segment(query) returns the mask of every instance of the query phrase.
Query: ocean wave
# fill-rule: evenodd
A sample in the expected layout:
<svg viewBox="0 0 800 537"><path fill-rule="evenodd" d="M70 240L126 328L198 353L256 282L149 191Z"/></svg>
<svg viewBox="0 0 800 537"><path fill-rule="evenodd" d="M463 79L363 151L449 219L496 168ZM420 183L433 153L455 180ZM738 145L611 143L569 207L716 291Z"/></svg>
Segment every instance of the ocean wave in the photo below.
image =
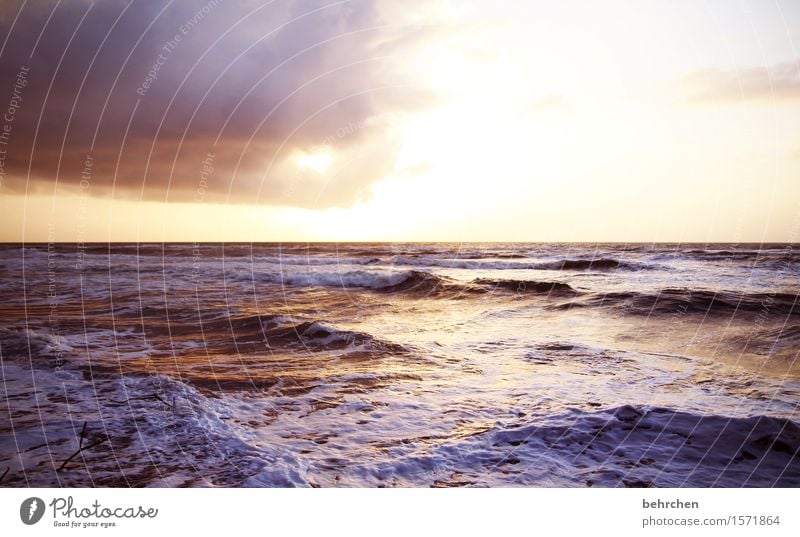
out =
<svg viewBox="0 0 800 537"><path fill-rule="evenodd" d="M798 303L798 295L789 293L743 293L731 291L714 291L702 289L688 289L668 288L656 293L640 292L624 292L594 293L576 301L564 303L552 307L559 309L590 307L619 307L632 314L721 314L728 315L740 312L754 314L762 313L766 315L800 315L800 307Z"/></svg>
<svg viewBox="0 0 800 537"><path fill-rule="evenodd" d="M520 295L525 294L543 294L565 296L572 296L580 294L567 283L529 280L480 278L467 281L460 281L422 271L411 271L406 279L397 285L381 288L380 291L393 293L398 292L412 295L417 294L457 298L472 295L485 295L500 292L504 294L513 293Z"/></svg>
<svg viewBox="0 0 800 537"><path fill-rule="evenodd" d="M428 266L434 267L475 270L553 270L576 271L609 271L616 270L635 271L649 269L653 266L643 263L624 261L610 258L590 259L584 259L580 258L533 262L530 258L520 257L525 262L509 260L457 258L450 259L427 256L418 257L399 256L393 256L388 262L393 265Z"/></svg>
<svg viewBox="0 0 800 537"><path fill-rule="evenodd" d="M449 293L452 297L472 290L467 284L448 278L423 271L412 270L403 273L405 276L403 280L391 286L380 288L380 291L386 293L399 293L412 296L417 295L437 295Z"/></svg>
<svg viewBox="0 0 800 537"><path fill-rule="evenodd" d="M623 405L613 408L596 411L575 410L558 415L505 423L497 423L418 451L377 462L364 469L360 477L370 483L391 481L404 485L444 487L482 486L675 487L792 487L800 485L800 465L796 464L800 449L800 427L791 420L763 415L744 417L696 414L671 408Z"/></svg>
<svg viewBox="0 0 800 537"><path fill-rule="evenodd" d="M479 278L471 281L474 284L484 286L491 290L501 290L510 291L519 294L532 293L565 296L575 296L581 294L568 284L563 282L536 281L530 280L514 280Z"/></svg>
<svg viewBox="0 0 800 537"><path fill-rule="evenodd" d="M389 294L401 294L409 296L428 296L456 298L472 295L484 295L495 292L522 294L544 294L562 296L574 296L581 294L565 282L560 282L514 279L477 278L469 281L461 281L423 271L414 270L402 271L358 271L319 271L297 274L261 274L256 277L261 281L301 287L335 287L372 290L377 292ZM241 274L236 278L241 279L247 277Z"/></svg>
<svg viewBox="0 0 800 537"><path fill-rule="evenodd" d="M589 486L728 487L796 486L800 484L800 465L795 463L800 453L800 425L787 419L765 416L737 417L695 414L667 408L624 405L613 409L594 412L579 411L550 420L550 424L532 424L505 428L488 433L488 439L492 446L504 449L508 455L518 461L521 472L545 458L568 460L583 469L575 476Z"/></svg>
<svg viewBox="0 0 800 537"><path fill-rule="evenodd" d="M390 288L396 286L416 277L416 271L375 270L371 271L362 270L348 271L340 270L326 271L317 270L312 272L252 273L243 272L232 274L231 278L237 281L254 281L269 283L276 283L289 286L306 287L331 287L377 289Z"/></svg>
<svg viewBox="0 0 800 537"><path fill-rule="evenodd" d="M416 256L402 255L396 255L387 260L390 265L401 266L435 267L444 268L467 269L491 269L498 270L531 269L531 263L522 263L511 261L505 261L465 258L455 258L439 257L427 255Z"/></svg>
<svg viewBox="0 0 800 537"><path fill-rule="evenodd" d="M286 254L275 256L254 256L252 260L256 263L262 263L291 266L315 266L338 265L374 265L381 262L380 258L371 256L340 257L329 253L325 255L308 255Z"/></svg>
<svg viewBox="0 0 800 537"><path fill-rule="evenodd" d="M216 350L241 353L269 350L290 350L303 349L313 351L345 350L370 352L377 351L399 354L409 352L408 347L385 340L365 332L340 328L322 320L312 320L280 315L248 315L239 317L220 319L204 324L203 331L212 339L219 341L230 348Z"/></svg>
<svg viewBox="0 0 800 537"><path fill-rule="evenodd" d="M255 274L237 273L232 276L235 280L244 281L251 280L255 277L257 281L300 287L324 287L357 288L376 290L387 292L418 292L431 291L440 286L451 285L459 285L453 280L438 276L425 271L407 270L375 269L377 270L355 270L351 271L341 270L326 271L320 270L298 273L285 272L281 273L259 273Z"/></svg>
<svg viewBox="0 0 800 537"><path fill-rule="evenodd" d="M723 260L728 259L738 261L746 260L775 261L795 262L800 261L800 253L790 248L785 247L778 249L749 249L745 250L729 249L693 249L676 252L677 255L683 255L700 259L711 260Z"/></svg>
<svg viewBox="0 0 800 537"><path fill-rule="evenodd" d="M598 259L567 259L539 265L537 268L551 270L586 271L602 271L623 270L634 271L649 268L651 266L641 263L637 263L619 260L611 258L600 258Z"/></svg>

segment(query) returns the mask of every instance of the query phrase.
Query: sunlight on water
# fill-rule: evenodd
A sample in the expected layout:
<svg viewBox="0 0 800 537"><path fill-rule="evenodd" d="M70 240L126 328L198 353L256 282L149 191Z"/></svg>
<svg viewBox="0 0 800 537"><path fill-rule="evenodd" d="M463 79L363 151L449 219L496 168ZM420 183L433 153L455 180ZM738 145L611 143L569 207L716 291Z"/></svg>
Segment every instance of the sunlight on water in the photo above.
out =
<svg viewBox="0 0 800 537"><path fill-rule="evenodd" d="M800 257L785 245L735 250L725 245L652 246L497 244L473 245L140 245L90 246L76 270L76 246L4 248L2 373L11 419L1 427L0 466L10 466L10 483L36 485L378 486L643 486L783 486L800 484L798 408L800 381L797 353L800 342ZM57 470L72 453L84 423L96 447Z"/></svg>

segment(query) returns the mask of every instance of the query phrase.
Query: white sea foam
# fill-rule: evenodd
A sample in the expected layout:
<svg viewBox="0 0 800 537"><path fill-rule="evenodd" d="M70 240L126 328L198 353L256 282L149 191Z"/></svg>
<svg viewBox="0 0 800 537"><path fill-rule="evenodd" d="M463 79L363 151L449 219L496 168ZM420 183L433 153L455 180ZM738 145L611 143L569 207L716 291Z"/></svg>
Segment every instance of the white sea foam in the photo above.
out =
<svg viewBox="0 0 800 537"><path fill-rule="evenodd" d="M516 246L392 245L292 246L284 256L276 246L203 247L196 260L191 245L154 246L138 257L130 246L110 257L96 248L78 273L73 252L56 254L58 308L49 306L48 254L42 247L26 250L24 282L21 278L21 249L7 250L3 262L12 276L0 281L8 320L0 330L2 385L14 420L0 420L0 469L11 468L2 485L293 486L495 486L800 485L796 454L800 386L796 359L797 327L781 307L797 288L797 264L786 264L781 273L736 260L723 266L696 255L681 256L679 247ZM743 322L724 311L715 319L682 306L686 297L727 289L748 293L756 322ZM652 295L669 288L681 288L669 313L607 306L608 299ZM110 437L56 473L55 469L75 451L84 421L90 443ZM576 295L549 292L554 281L571 287ZM578 300L590 302L583 308L554 308ZM58 353L66 359L61 371L53 368ZM590 304L595 296L605 296L602 306Z"/></svg>
<svg viewBox="0 0 800 537"><path fill-rule="evenodd" d="M300 461L287 451L267 445L252 445L250 432L231 420L238 399L233 396L225 399L209 398L184 383L162 376L136 376L116 378L95 377L89 380L77 369L57 371L31 368L8 362L2 365L2 382L8 397L17 407L12 434L0 434L0 462L10 468L8 480L13 483L25 483L26 475L42 486L54 486L84 483L87 474L94 485L203 486L223 486L242 485L249 479L252 485L273 486L307 486ZM86 424L86 445L108 438L62 469L58 470L75 450L84 421ZM103 407L98 407L95 396L102 393ZM31 375L35 378L36 391L30 389Z"/></svg>
<svg viewBox="0 0 800 537"><path fill-rule="evenodd" d="M399 255L395 255L388 260L388 264L402 266L434 267L479 270L518 270L533 269L537 268L538 264L533 262L529 259L511 260L490 260L474 259L452 258L445 258L430 256L411 257Z"/></svg>
<svg viewBox="0 0 800 537"><path fill-rule="evenodd" d="M336 270L315 270L306 272L280 272L251 274L243 273L238 273L233 276L235 280L244 281L255 279L259 281L295 286L354 287L374 289L380 289L398 285L414 276L414 271L377 270L373 271L359 270L342 271Z"/></svg>
<svg viewBox="0 0 800 537"><path fill-rule="evenodd" d="M380 259L372 257L350 257L331 255L305 255L286 254L278 256L253 256L253 262L257 264L263 263L273 265L300 266L317 266L338 265L342 266L355 265L372 265L380 262Z"/></svg>

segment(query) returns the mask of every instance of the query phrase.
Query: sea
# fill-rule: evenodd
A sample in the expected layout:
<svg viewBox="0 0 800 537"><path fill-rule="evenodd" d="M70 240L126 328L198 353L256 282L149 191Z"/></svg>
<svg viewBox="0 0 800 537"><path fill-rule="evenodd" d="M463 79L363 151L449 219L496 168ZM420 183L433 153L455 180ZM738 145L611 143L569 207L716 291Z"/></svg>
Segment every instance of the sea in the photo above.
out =
<svg viewBox="0 0 800 537"><path fill-rule="evenodd" d="M3 244L0 253L0 487L800 487L800 244L320 243L95 243L91 244Z"/></svg>

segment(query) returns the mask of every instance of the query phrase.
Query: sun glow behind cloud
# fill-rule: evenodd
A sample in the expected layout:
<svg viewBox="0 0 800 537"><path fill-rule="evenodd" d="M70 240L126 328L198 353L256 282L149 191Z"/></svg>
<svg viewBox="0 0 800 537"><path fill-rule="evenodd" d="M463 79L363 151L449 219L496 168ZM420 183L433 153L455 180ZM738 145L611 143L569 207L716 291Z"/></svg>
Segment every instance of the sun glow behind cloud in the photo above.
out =
<svg viewBox="0 0 800 537"><path fill-rule="evenodd" d="M95 194L90 205L104 215L90 232L94 240L473 240L751 241L794 240L800 196L800 89L795 41L800 33L800 10L790 4L758 10L713 3L702 8L691 2L650 2L644 7L622 1L604 5L512 2L422 2L418 4L375 2L386 38L373 41L358 60L401 84L357 83L342 97L310 102L291 124L278 124L277 143L283 150L227 177L225 164L218 164L218 197L192 203L191 175L171 178L171 193L189 192L163 210L163 214L180 214L181 225L163 227L148 220L124 224L140 203L148 215L160 212L152 198L143 203L119 190L113 200ZM32 220L40 207L54 207L49 220L62 223L64 241L74 236L77 196L67 187L55 189L58 203L47 204L46 190L36 187L34 196L7 201L5 238L42 239L42 227ZM302 126L329 112L334 118L304 138ZM326 84L329 72L313 72Z"/></svg>
<svg viewBox="0 0 800 537"><path fill-rule="evenodd" d="M799 167L788 155L800 139L800 129L789 118L799 118L797 103L778 109L746 103L729 110L692 108L661 89L685 69L690 45L682 52L661 50L660 73L649 64L653 57L636 50L644 35L613 34L619 23L587 33L578 25L559 38L546 32L534 38L525 23L498 20L422 44L408 63L415 77L431 84L442 97L442 104L395 125L402 141L394 174L372 187L372 199L346 210L292 212L293 225L306 226L310 235L325 227L325 238L356 237L367 240L418 238L425 239L524 240L535 237L553 240L770 240L793 228L800 188L790 177ZM775 191L783 191L789 197L775 198ZM422 170L411 176L402 170Z"/></svg>
<svg viewBox="0 0 800 537"><path fill-rule="evenodd" d="M321 148L308 153L300 152L296 157L296 164L301 170L309 169L319 174L324 174L333 162L333 154L326 148Z"/></svg>

